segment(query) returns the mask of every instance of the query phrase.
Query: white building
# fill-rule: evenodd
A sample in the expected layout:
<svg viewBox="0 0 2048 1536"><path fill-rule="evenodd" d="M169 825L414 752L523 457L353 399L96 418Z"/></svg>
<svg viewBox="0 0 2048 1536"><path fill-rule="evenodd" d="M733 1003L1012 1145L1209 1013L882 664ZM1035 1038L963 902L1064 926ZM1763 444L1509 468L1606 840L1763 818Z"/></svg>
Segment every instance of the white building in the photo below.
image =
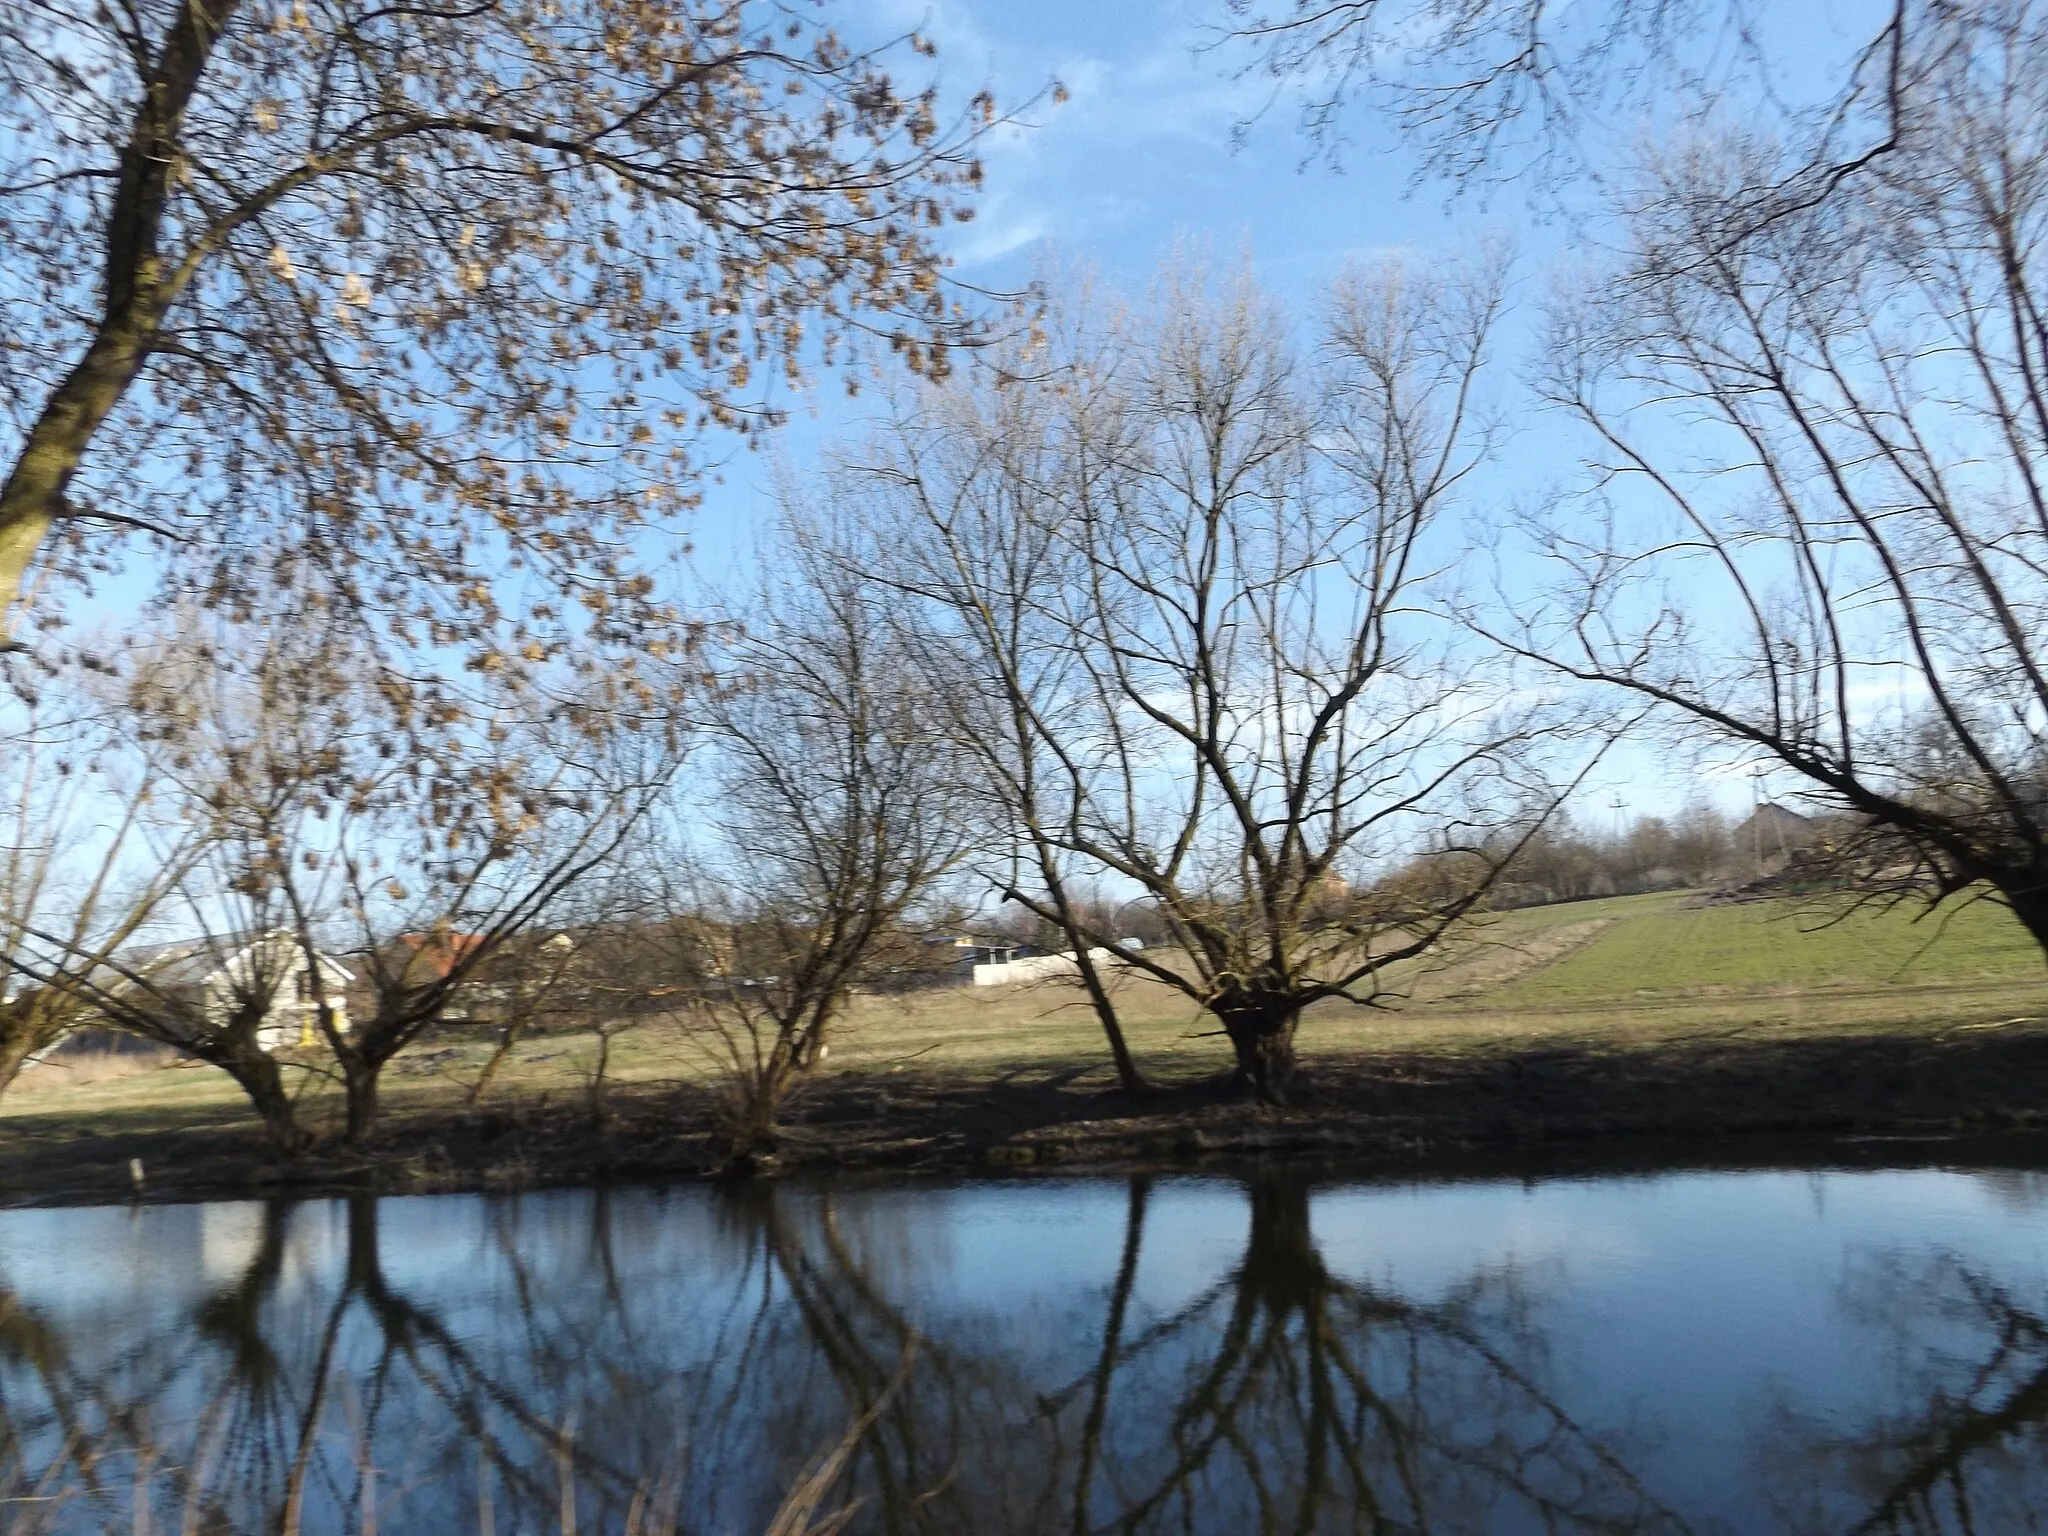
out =
<svg viewBox="0 0 2048 1536"><path fill-rule="evenodd" d="M194 1003L210 1025L224 1024L243 999L262 989L270 993L270 1006L256 1038L265 1052L318 1044L318 1012L323 998L334 1011L338 1028L347 1029L345 989L355 978L352 972L324 953L309 961L305 948L288 932L273 932L189 941L122 957L124 968L144 978L159 995Z"/></svg>

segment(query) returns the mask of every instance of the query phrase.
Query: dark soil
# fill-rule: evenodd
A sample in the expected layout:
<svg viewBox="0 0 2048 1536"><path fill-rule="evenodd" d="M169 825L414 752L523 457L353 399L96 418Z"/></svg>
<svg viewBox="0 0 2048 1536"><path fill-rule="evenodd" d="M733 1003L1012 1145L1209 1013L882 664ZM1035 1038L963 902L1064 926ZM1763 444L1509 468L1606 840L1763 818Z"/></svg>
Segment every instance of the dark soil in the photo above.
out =
<svg viewBox="0 0 2048 1536"><path fill-rule="evenodd" d="M1525 1174L1680 1164L2037 1160L2048 1148L2048 1030L2036 1025L1916 1037L1715 1040L1624 1050L1587 1048L1311 1059L1283 1107L1230 1098L1219 1081L1178 1084L1139 1099L1101 1090L1094 1066L1050 1076L1036 1070L971 1080L936 1074L834 1075L815 1084L791 1113L788 1132L757 1174L883 1169L938 1173L1176 1167L1275 1156L1392 1173L1506 1172ZM580 1107L517 1104L469 1112L457 1107L396 1110L376 1143L361 1153L330 1144L291 1161L269 1152L255 1129L166 1125L162 1118L23 1114L0 1124L0 1204L73 1204L135 1199L129 1160L143 1164L142 1198L161 1200L298 1193L508 1190L603 1182L696 1179L727 1174L708 1098L695 1092L617 1088L602 1124Z"/></svg>

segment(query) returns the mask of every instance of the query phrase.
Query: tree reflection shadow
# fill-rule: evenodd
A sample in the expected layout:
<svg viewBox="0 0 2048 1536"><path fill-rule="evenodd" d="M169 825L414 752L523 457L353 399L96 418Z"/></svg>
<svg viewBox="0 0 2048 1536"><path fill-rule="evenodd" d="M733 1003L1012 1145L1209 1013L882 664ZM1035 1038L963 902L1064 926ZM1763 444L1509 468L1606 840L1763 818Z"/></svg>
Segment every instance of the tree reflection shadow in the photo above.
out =
<svg viewBox="0 0 2048 1536"><path fill-rule="evenodd" d="M229 1532L400 1529L464 1513L467 1528L500 1499L517 1527L536 1529L530 1511L547 1511L546 1528L574 1529L579 1505L596 1499L601 1530L610 1503L648 1507L647 1490L602 1449L573 1441L569 1423L536 1406L556 1400L531 1349L512 1371L485 1360L428 1305L408 1297L386 1279L375 1199L348 1200L340 1272L325 1296L280 1297L295 1211L283 1202L265 1205L247 1266L234 1283L207 1296L189 1313L123 1334L110 1352L69 1337L50 1320L0 1293L0 1439L21 1495L0 1533L126 1528Z"/></svg>
<svg viewBox="0 0 2048 1536"><path fill-rule="evenodd" d="M1832 1417L1781 1405L1763 1462L1773 1482L1799 1491L1778 1500L1787 1528L1865 1533L1960 1533L1964 1536L2042 1529L2048 1494L2048 1316L2000 1283L1949 1254L1915 1267L1895 1260L1874 1266L1852 1281L1843 1305L1889 1338L1884 1354L1893 1376L1881 1397L1890 1409L1845 1427Z"/></svg>
<svg viewBox="0 0 2048 1536"><path fill-rule="evenodd" d="M862 1460L874 1529L893 1531L1155 1531L1684 1531L1685 1523L1650 1497L1622 1459L1557 1406L1539 1379L1541 1348L1508 1275L1477 1276L1451 1298L1425 1305L1332 1276L1312 1236L1309 1181L1275 1170L1245 1181L1249 1226L1244 1255L1231 1271L1178 1309L1141 1319L1140 1276L1152 1185L1141 1176L1130 1183L1120 1256L1103 1300L1092 1366L1051 1390L1032 1386L1035 1362L993 1341L934 1330L910 1385L878 1420ZM800 1231L772 1192L757 1195L778 1267L851 1408L865 1409L882 1389L914 1320L886 1296L840 1228L831 1198Z"/></svg>
<svg viewBox="0 0 2048 1536"><path fill-rule="evenodd" d="M1649 1496L1621 1458L1564 1412L1538 1379L1542 1350L1507 1274L1473 1276L1457 1293L1427 1304L1332 1275L1310 1230L1310 1183L1273 1170L1249 1179L1250 1228L1243 1260L1223 1282L1126 1340L1122 1336L1144 1219L1144 1187L1133 1188L1130 1228L1096 1369L1068 1390L1089 1397L1072 1518L1073 1530L1231 1529L1266 1532L1334 1530L1465 1531L1679 1531L1685 1524ZM1142 1366L1166 1355L1173 1363L1147 1377ZM1135 1400L1115 1412L1109 1400L1118 1391Z"/></svg>
<svg viewBox="0 0 2048 1536"><path fill-rule="evenodd" d="M950 1282L924 1199L760 1186L721 1197L710 1222L699 1197L585 1198L469 1207L470 1248L443 1241L441 1269L413 1254L392 1263L393 1230L373 1200L257 1210L240 1269L193 1302L108 1321L0 1293L0 1500L0 1536L132 1528L205 1531L757 1532L820 1450L860 1424L828 1502L855 1505L851 1529L892 1533L1490 1531L1678 1533L1690 1527L1642 1484L1643 1443L1579 1421L1560 1402L1538 1295L1512 1268L1476 1270L1425 1293L1333 1273L1312 1227L1313 1182L1273 1169L1239 1180L1246 1236L1227 1270L1190 1278L1153 1230L1174 1219L1151 1180L1131 1179L1092 1282L1030 1281L1023 1303L974 1297ZM1832 1492L1784 1518L1831 1531L2005 1530L2039 1486L2048 1404L2048 1326L2007 1292L1953 1265L1937 1273L1872 1277L1861 1305L1897 1330L1902 1360L1934 1334L1973 1352L1924 1358L1903 1409L1847 1437L1781 1421L1775 1471Z"/></svg>

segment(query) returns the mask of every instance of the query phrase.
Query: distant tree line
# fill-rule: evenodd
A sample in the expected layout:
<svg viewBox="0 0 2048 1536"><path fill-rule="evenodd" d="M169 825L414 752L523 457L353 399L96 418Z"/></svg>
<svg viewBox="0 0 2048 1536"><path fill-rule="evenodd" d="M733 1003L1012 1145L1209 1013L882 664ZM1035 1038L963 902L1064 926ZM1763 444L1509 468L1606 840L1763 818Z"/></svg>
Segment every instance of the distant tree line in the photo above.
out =
<svg viewBox="0 0 2048 1536"><path fill-rule="evenodd" d="M1500 910L1622 895L1739 885L1783 869L1795 853L1813 850L1821 838L1841 833L1840 826L1814 821L1791 833L1774 823L1760 829L1710 803L1689 804L1668 815L1642 815L1607 833L1566 804L1518 842L1493 879L1486 909ZM1148 945L1170 942L1172 926L1156 904L1142 897L1119 901L1096 892L1074 897L1091 932L1116 933ZM1065 938L1058 926L1022 908L1010 907L982 926L1038 949L1056 949ZM1466 861L1456 854L1439 854L1408 862L1366 882L1382 890L1430 878L1432 871L1455 868ZM1319 909L1333 914L1352 898L1350 883L1339 880L1328 885ZM1477 873L1485 861L1472 855L1467 868ZM1788 823L1802 820L1797 813L1786 813Z"/></svg>
<svg viewBox="0 0 2048 1536"><path fill-rule="evenodd" d="M1499 886L1494 904L1502 908L1685 888L1704 888L1751 879L1782 862L1785 850L1774 838L1768 851L1739 834L1740 822L1713 805L1696 803L1668 816L1641 816L1615 832L1603 833L1568 815L1560 815L1532 836L1512 860Z"/></svg>

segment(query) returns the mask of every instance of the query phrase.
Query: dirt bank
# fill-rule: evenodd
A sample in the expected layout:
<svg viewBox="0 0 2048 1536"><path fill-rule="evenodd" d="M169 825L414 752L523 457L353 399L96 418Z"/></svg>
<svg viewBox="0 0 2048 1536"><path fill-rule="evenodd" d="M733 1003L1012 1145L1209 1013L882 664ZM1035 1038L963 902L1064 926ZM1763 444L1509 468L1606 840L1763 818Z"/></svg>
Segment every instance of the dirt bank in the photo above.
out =
<svg viewBox="0 0 2048 1536"><path fill-rule="evenodd" d="M1182 1167L1254 1155L1318 1160L1389 1172L1474 1167L1536 1173L1584 1165L1762 1160L1943 1159L1951 1148L2031 1159L2048 1140L2048 1027L2021 1023L1921 1037L1707 1038L1643 1049L1558 1048L1356 1057L1312 1062L1286 1108L1226 1100L1213 1082L1185 1082L1139 1100L1100 1090L1094 1069L958 1077L941 1073L843 1074L822 1080L799 1105L769 1174L874 1169L926 1172ZM142 1114L15 1114L0 1150L0 1201L17 1205L132 1200L131 1158L143 1164L142 1199L163 1200L357 1191L511 1190L614 1180L668 1180L710 1177L721 1163L708 1099L693 1089L620 1089L601 1124L582 1106L529 1100L474 1112L435 1107L394 1115L380 1141L360 1155L332 1145L295 1160L278 1160L248 1127L170 1123Z"/></svg>

